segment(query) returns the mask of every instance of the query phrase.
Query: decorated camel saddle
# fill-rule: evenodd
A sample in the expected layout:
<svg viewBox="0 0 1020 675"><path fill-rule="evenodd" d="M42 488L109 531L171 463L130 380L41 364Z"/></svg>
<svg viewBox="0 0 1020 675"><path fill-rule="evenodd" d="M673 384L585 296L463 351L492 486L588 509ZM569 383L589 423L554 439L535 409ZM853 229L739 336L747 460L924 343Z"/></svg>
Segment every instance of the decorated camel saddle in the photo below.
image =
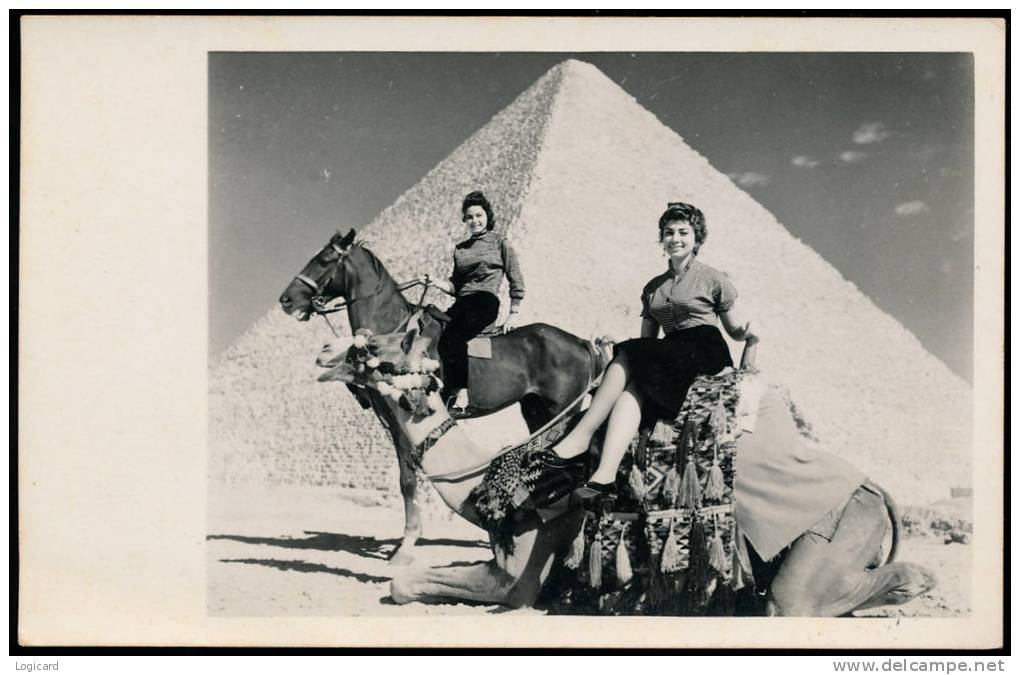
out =
<svg viewBox="0 0 1020 675"><path fill-rule="evenodd" d="M751 567L740 537L735 510L736 457L739 437L755 428L763 387L759 373L751 368L698 378L692 386L677 418L668 428L674 435L672 444L648 443L647 434L638 439L621 467L617 480L618 496L597 502L585 515L585 523L564 562L574 575L563 584L563 603L575 609L610 613L733 614L735 592L745 587Z"/></svg>
<svg viewBox="0 0 1020 675"><path fill-rule="evenodd" d="M840 506L867 477L836 456L812 449L807 443L790 453L791 436L804 440L809 428L776 428L777 423L791 425L791 402L776 389L766 387L758 370L749 367L695 380L675 421L660 423L654 434L639 435L618 472L616 495L597 502L586 510L584 524L563 562L569 573L558 577L556 603L566 611L623 614L732 615L739 590L755 591L748 541L758 561L774 559L823 515ZM572 422L567 418L496 458L473 495L475 507L495 542L511 542L529 510L536 509L530 499L544 481L578 482L579 476L549 476L540 454L556 442ZM568 506L563 502L538 515L546 519L562 513ZM742 448L748 455L737 461ZM791 490L791 484L808 487Z"/></svg>

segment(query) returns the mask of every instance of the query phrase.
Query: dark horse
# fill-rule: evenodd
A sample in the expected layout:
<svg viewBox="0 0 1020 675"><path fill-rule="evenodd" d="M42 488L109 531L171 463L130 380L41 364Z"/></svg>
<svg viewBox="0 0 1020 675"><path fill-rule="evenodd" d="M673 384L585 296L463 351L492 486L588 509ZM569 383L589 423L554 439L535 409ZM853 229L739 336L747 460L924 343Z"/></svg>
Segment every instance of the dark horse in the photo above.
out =
<svg viewBox="0 0 1020 675"><path fill-rule="evenodd" d="M518 402L525 422L532 432L540 428L584 394L601 372L607 355L587 341L550 325L538 323L520 327L509 334L491 337L491 359L471 359L469 380L472 416L488 415ZM345 234L337 233L287 286L279 300L284 312L304 321L317 311L316 306L338 298L345 299L352 332L365 328L378 335L403 330L417 307L404 298L398 285L375 255L355 240L354 229ZM389 432L397 451L401 490L405 509L405 528L402 542L391 563L408 564L413 557L412 550L421 533L421 518L416 502L417 479L411 458L413 449L399 431L391 407L381 402L379 392L360 390L354 392L363 406L372 408ZM432 346L437 343L443 324L430 313L424 313L422 334L431 338Z"/></svg>

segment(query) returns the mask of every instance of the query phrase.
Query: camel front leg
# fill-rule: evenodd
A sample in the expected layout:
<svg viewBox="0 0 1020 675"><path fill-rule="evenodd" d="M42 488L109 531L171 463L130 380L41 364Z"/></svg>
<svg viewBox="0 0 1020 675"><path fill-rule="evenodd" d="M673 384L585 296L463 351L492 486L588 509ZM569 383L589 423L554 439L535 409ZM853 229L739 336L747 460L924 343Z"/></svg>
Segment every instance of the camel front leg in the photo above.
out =
<svg viewBox="0 0 1020 675"><path fill-rule="evenodd" d="M468 566L429 568L411 568L401 572L392 579L390 588L393 601L402 604L418 601L467 600L516 607L533 606L557 556L573 541L583 522L583 514L577 510L547 523L543 523L515 537L513 550L510 554L499 550L493 560Z"/></svg>
<svg viewBox="0 0 1020 675"><path fill-rule="evenodd" d="M468 566L448 567L409 568L395 575L391 581L390 588L391 597L398 605L421 601L465 600L491 604L502 604L516 580L497 566L495 560L489 561Z"/></svg>

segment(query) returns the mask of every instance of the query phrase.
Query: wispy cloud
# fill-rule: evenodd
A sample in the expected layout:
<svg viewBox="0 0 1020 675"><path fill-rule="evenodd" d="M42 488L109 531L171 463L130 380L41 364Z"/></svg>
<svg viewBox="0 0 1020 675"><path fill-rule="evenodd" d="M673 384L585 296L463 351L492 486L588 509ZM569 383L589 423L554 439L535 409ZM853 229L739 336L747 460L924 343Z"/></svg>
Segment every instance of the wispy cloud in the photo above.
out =
<svg viewBox="0 0 1020 675"><path fill-rule="evenodd" d="M801 168L812 169L819 166L820 162L805 155L796 155L791 160L792 165Z"/></svg>
<svg viewBox="0 0 1020 675"><path fill-rule="evenodd" d="M855 163L861 161L867 157L867 153L860 151L845 151L839 154L839 159L846 163Z"/></svg>
<svg viewBox="0 0 1020 675"><path fill-rule="evenodd" d="M973 228L969 226L961 226L954 231L951 236L951 241L958 243L973 236Z"/></svg>
<svg viewBox="0 0 1020 675"><path fill-rule="evenodd" d="M881 122L873 122L864 125L853 133L853 142L860 145L874 144L882 141L889 137L890 133Z"/></svg>
<svg viewBox="0 0 1020 675"><path fill-rule="evenodd" d="M896 215L907 217L927 213L930 209L926 203L918 200L898 204L895 208Z"/></svg>
<svg viewBox="0 0 1020 675"><path fill-rule="evenodd" d="M755 172L745 172L741 173L733 173L727 174L729 178L741 186L748 187L768 184L770 180L768 176Z"/></svg>

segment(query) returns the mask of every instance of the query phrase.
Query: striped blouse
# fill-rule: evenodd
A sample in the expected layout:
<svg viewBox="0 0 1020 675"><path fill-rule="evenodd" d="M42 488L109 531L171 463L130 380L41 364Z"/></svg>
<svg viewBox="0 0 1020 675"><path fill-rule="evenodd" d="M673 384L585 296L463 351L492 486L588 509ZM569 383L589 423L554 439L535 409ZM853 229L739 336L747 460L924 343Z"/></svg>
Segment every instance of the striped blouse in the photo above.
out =
<svg viewBox="0 0 1020 675"><path fill-rule="evenodd" d="M702 325L716 325L718 314L728 311L733 305L737 297L737 291L727 275L702 263L694 258L678 281L671 270L655 277L643 288L641 317L655 320L667 335L676 331Z"/></svg>

